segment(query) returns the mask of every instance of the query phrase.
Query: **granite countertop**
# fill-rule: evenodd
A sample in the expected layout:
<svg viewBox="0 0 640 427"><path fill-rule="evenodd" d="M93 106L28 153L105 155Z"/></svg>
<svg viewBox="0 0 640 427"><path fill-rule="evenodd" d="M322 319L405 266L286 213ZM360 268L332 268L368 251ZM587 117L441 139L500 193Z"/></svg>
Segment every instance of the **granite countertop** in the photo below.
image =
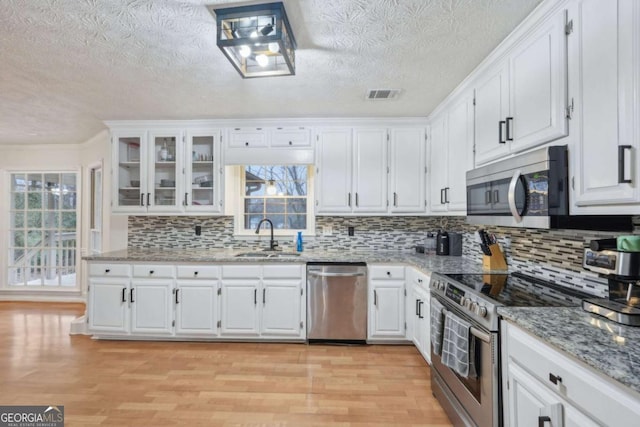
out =
<svg viewBox="0 0 640 427"><path fill-rule="evenodd" d="M103 254L82 257L88 261L115 262L159 262L182 263L258 263L265 262L272 263L283 262L287 263L298 262L355 262L378 263L403 263L427 272L454 273L478 273L483 271L481 263L459 256L442 256L418 254L414 252L390 251L326 251L316 250L303 252L298 256L275 258L240 258L236 256L244 252L257 252L249 249L241 250L172 249L151 249L129 248L125 250L109 252Z"/></svg>
<svg viewBox="0 0 640 427"><path fill-rule="evenodd" d="M579 360L603 374L616 380L640 394L640 328L621 325L584 311L580 307L566 308L513 308L503 307L498 309L498 313L505 319Z"/></svg>

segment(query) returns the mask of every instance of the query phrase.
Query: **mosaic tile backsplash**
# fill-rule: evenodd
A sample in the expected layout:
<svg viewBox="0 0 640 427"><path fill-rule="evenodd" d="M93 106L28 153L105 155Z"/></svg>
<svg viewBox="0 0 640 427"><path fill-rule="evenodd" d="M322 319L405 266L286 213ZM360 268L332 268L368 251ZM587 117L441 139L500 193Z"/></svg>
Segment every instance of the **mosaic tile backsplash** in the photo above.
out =
<svg viewBox="0 0 640 427"><path fill-rule="evenodd" d="M316 238L305 240L304 247L310 250L386 250L409 251L424 241L427 232L442 229L463 233L463 256L482 262L482 254L478 244L474 242L473 232L482 227L465 224L465 217L327 217L321 216L316 218ZM580 289L599 296L606 296L607 290L606 281L595 274L585 271L582 267L582 252L592 239L612 237L617 234L595 231L523 229L500 227L485 227L490 233L494 233L503 249L510 269L522 271L566 286ZM251 248L268 246L268 237L250 237L238 238L234 236L233 217L167 216L130 216L128 222L128 246L144 248ZM284 250L293 250L292 238L281 238L279 243ZM635 217L635 234L640 234L640 217ZM323 236L324 227L332 228L332 236ZM202 226L202 234L196 237L194 230L196 225ZM348 227L355 227L354 236L348 236Z"/></svg>

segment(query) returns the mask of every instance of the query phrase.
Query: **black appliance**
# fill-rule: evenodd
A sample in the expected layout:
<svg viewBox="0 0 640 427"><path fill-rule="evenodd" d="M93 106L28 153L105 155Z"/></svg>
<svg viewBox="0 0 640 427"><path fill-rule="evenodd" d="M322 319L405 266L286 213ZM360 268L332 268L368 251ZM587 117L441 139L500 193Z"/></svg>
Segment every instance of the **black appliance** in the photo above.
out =
<svg viewBox="0 0 640 427"><path fill-rule="evenodd" d="M523 307L549 307L556 306L579 307L583 299L590 295L518 273L506 274L444 274L433 273L430 284L432 298L441 303L444 308L472 325L469 331L475 352L471 355L478 373L476 377L463 378L442 363L440 355L435 354L431 345L432 372L431 379L433 393L442 405L454 425L470 425L488 427L502 425L501 388L499 354L499 320L497 308L502 306Z"/></svg>
<svg viewBox="0 0 640 427"><path fill-rule="evenodd" d="M633 227L631 215L583 216L570 216L569 211L569 192L568 151L566 146L549 146L471 170L466 173L467 191L467 222L474 224L537 228L554 228L593 229L607 231L630 231Z"/></svg>
<svg viewBox="0 0 640 427"><path fill-rule="evenodd" d="M444 231L438 231L436 238L437 241L436 252L437 255L449 255L449 236L448 232Z"/></svg>

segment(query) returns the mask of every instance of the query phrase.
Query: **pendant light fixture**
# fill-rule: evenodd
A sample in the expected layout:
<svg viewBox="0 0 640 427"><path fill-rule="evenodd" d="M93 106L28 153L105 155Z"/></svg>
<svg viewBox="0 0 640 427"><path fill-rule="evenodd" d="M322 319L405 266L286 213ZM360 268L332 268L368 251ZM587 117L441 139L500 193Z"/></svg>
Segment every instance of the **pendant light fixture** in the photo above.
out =
<svg viewBox="0 0 640 427"><path fill-rule="evenodd" d="M217 31L217 45L233 65L243 78L295 75L295 55L296 43L282 2L264 4L210 9L216 17Z"/></svg>

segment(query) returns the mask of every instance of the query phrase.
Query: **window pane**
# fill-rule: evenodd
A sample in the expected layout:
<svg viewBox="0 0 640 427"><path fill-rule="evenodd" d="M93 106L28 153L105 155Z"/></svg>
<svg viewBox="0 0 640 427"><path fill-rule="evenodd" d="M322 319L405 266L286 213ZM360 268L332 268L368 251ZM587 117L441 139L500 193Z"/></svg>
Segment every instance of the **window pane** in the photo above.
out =
<svg viewBox="0 0 640 427"><path fill-rule="evenodd" d="M76 213L74 212L62 212L61 215L62 225L62 229L75 230L76 228Z"/></svg>
<svg viewBox="0 0 640 427"><path fill-rule="evenodd" d="M27 247L33 248L34 247L40 247L42 244L42 233L39 229L38 231L28 231L27 234Z"/></svg>
<svg viewBox="0 0 640 427"><path fill-rule="evenodd" d="M306 199L298 198L293 198L289 199L285 199L287 200L287 212L290 213L306 213L307 207L307 203Z"/></svg>
<svg viewBox="0 0 640 427"><path fill-rule="evenodd" d="M14 212L16 211L12 212L11 213L11 228L24 228L25 226L25 215L24 211L20 211Z"/></svg>
<svg viewBox="0 0 640 427"><path fill-rule="evenodd" d="M42 242L42 247L46 248L50 248L55 247L59 245L60 235L59 230L46 230L42 233L44 234L43 244Z"/></svg>
<svg viewBox="0 0 640 427"><path fill-rule="evenodd" d="M264 196L265 194L266 186L264 181L246 181L245 188L245 196Z"/></svg>
<svg viewBox="0 0 640 427"><path fill-rule="evenodd" d="M49 229L54 228L56 229L60 227L60 213L55 211L45 211L44 216L44 228L48 228Z"/></svg>
<svg viewBox="0 0 640 427"><path fill-rule="evenodd" d="M28 193L27 198L28 196L28 209L42 209L42 193L38 192L36 193Z"/></svg>
<svg viewBox="0 0 640 427"><path fill-rule="evenodd" d="M12 266L20 265L24 263L25 250L21 248L10 248L9 251L9 265L14 265Z"/></svg>
<svg viewBox="0 0 640 427"><path fill-rule="evenodd" d="M273 213L284 213L285 211L286 199L278 198L265 198L266 206L266 214L270 219Z"/></svg>
<svg viewBox="0 0 640 427"><path fill-rule="evenodd" d="M303 230L306 229L306 218L307 218L306 214L292 214L294 215L289 215L287 216L288 222L288 227L291 229L299 229Z"/></svg>
<svg viewBox="0 0 640 427"><path fill-rule="evenodd" d="M42 190L43 189L42 174L28 174L27 183L29 192L37 192Z"/></svg>
<svg viewBox="0 0 640 427"><path fill-rule="evenodd" d="M24 278L25 271L24 273L24 268L9 268L8 275L9 273L8 282L11 285L17 286L24 285L24 281L25 277Z"/></svg>
<svg viewBox="0 0 640 427"><path fill-rule="evenodd" d="M25 232L23 231L14 231L12 232L13 236L12 240L13 242L13 246L18 247L22 247L26 246L25 237Z"/></svg>
<svg viewBox="0 0 640 427"><path fill-rule="evenodd" d="M62 205L62 209L74 209L75 211L76 205L76 194L78 193L72 192L68 192L70 193L63 194L62 198L63 202Z"/></svg>
<svg viewBox="0 0 640 427"><path fill-rule="evenodd" d="M45 187L47 191L52 191L59 190L61 182L60 181L60 175L58 174L46 174L44 175Z"/></svg>
<svg viewBox="0 0 640 427"><path fill-rule="evenodd" d="M25 209L25 193L13 193L12 198L12 204L11 208L16 210L21 209Z"/></svg>
<svg viewBox="0 0 640 427"><path fill-rule="evenodd" d="M38 211L34 211L36 212L27 212L27 228L41 228L43 223L42 220L42 212Z"/></svg>
<svg viewBox="0 0 640 427"><path fill-rule="evenodd" d="M285 215L281 215L275 214L277 215L268 215L268 218L272 221L274 225L274 229L283 229L287 228L286 225L286 219Z"/></svg>
<svg viewBox="0 0 640 427"><path fill-rule="evenodd" d="M262 214L257 215L253 214L255 215L245 215L244 228L247 229L255 229L259 223L264 217ZM267 225L263 225L268 228L268 223Z"/></svg>
<svg viewBox="0 0 640 427"><path fill-rule="evenodd" d="M264 204L265 200L263 199L255 199L251 198L253 199L245 199L245 213L260 213L261 217L264 212Z"/></svg>
<svg viewBox="0 0 640 427"><path fill-rule="evenodd" d="M27 184L26 177L24 174L13 174L12 177L12 187L11 191L14 192L25 192Z"/></svg>

